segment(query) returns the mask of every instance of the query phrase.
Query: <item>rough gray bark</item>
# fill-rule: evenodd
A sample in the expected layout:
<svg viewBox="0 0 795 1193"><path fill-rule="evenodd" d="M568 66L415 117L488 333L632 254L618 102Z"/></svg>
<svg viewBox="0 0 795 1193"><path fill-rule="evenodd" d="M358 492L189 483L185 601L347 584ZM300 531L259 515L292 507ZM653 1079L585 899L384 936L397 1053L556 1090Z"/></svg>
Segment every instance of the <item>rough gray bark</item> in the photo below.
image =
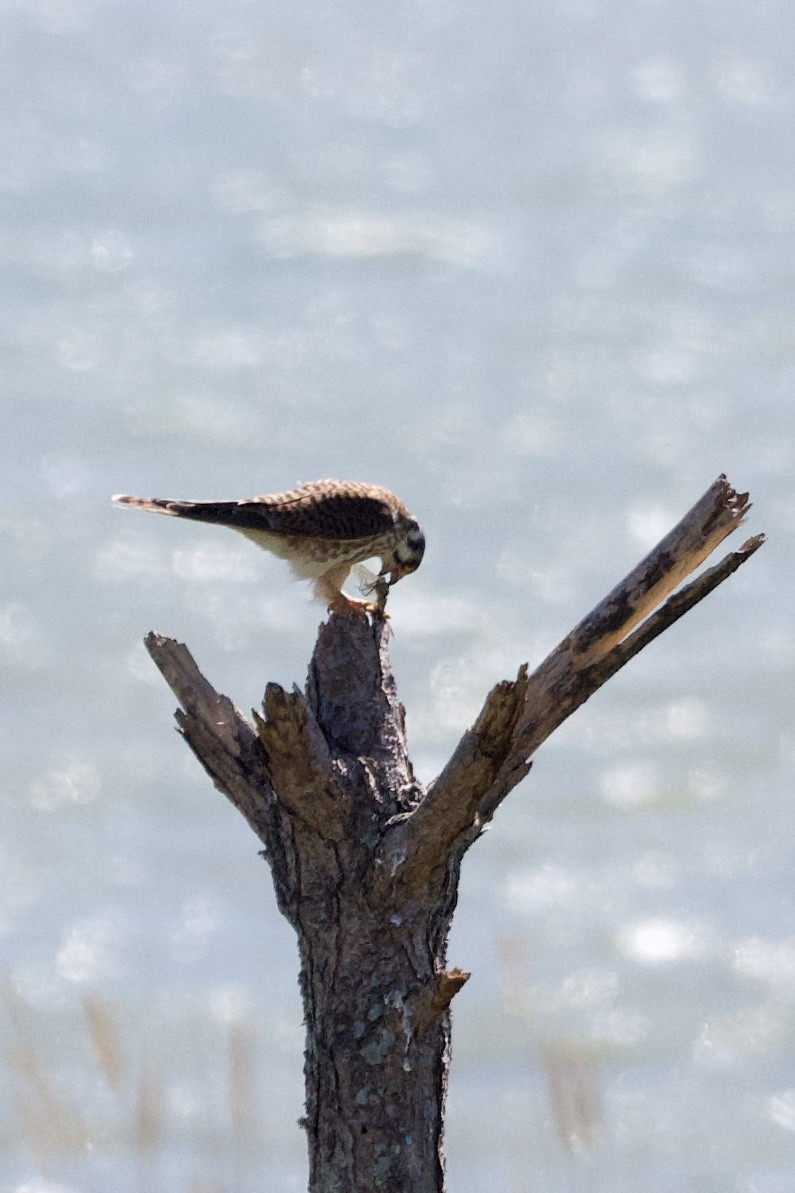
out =
<svg viewBox="0 0 795 1193"><path fill-rule="evenodd" d="M336 614L321 626L304 693L270 684L252 725L204 679L184 645L150 633L147 648L182 706L176 715L181 731L217 786L244 815L266 848L279 907L298 933L306 1027L306 1118L310 1163L310 1193L443 1193L444 1179L441 1142L450 1045L449 1003L470 975L446 966L446 943L456 900L461 859L510 790L529 772L531 755L559 724L626 662L739 567L765 540L760 534L673 595L669 595L743 520L748 501L721 476L665 539L559 645L531 676L523 665L515 680L498 683L438 778L425 789L415 779L407 750L404 721L390 668L386 622Z"/></svg>

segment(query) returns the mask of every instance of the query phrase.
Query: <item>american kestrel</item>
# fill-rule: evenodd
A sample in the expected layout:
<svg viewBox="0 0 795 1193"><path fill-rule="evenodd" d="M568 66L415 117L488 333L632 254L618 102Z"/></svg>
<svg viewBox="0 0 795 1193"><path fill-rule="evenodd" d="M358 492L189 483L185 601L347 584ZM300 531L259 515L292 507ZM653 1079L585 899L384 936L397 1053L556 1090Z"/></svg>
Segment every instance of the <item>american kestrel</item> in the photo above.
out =
<svg viewBox="0 0 795 1193"><path fill-rule="evenodd" d="M382 610L388 588L420 566L425 548L424 532L402 502L389 489L364 483L322 480L302 485L288 492L228 502L197 502L115 495L112 501L153 512L223 525L238 531L263 548L286 560L297 577L313 581L313 594L335 612ZM352 566L372 557L381 557L382 566L375 589L380 590L377 604L352 598L341 591Z"/></svg>

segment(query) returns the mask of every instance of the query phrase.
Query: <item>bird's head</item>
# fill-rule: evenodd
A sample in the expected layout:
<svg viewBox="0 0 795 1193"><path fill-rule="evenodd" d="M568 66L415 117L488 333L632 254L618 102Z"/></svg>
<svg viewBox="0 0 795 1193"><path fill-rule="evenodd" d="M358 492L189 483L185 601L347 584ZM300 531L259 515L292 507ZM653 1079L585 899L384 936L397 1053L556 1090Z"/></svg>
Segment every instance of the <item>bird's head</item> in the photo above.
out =
<svg viewBox="0 0 795 1193"><path fill-rule="evenodd" d="M390 587L403 577L415 571L420 566L425 550L425 538L420 526L412 520L406 523L403 531L391 555L384 558L380 576L388 574Z"/></svg>

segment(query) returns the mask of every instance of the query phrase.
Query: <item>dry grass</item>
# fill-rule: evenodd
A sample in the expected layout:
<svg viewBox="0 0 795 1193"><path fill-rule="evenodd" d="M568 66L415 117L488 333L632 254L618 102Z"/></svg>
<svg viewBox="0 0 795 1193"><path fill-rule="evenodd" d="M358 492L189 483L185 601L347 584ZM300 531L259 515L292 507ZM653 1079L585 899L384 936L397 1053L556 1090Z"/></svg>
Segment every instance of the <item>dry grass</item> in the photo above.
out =
<svg viewBox="0 0 795 1193"><path fill-rule="evenodd" d="M46 1058L46 1050L37 1038L35 1018L30 1007L9 982L3 982L0 988L0 998L12 1029L13 1041L6 1054L13 1110L19 1126L21 1140L32 1155L43 1159L54 1152L71 1153L83 1149L87 1141L87 1130L82 1114L59 1089Z"/></svg>
<svg viewBox="0 0 795 1193"><path fill-rule="evenodd" d="M519 938L511 937L499 941L499 952L502 965L502 999L506 1012L532 1025L532 1035L539 1041L540 1061L546 1078L550 1110L557 1134L565 1151L572 1157L579 1157L597 1150L603 1142L605 1133L604 1106L600 1066L594 1056L592 1044L586 1039L560 1038L546 1033L541 1012L536 1005L528 975L529 967L524 942Z"/></svg>
<svg viewBox="0 0 795 1193"><path fill-rule="evenodd" d="M93 1052L104 1076L110 1086L117 1094L121 1093L125 1075L126 1067L114 1010L107 1001L92 994L85 994L83 998L83 1008Z"/></svg>
<svg viewBox="0 0 795 1193"><path fill-rule="evenodd" d="M141 1189L158 1187L157 1165L174 1137L166 1106L165 1060L146 1051L139 1062L132 1063L123 1046L118 1014L112 1003L90 992L81 999L86 1036L85 1074L78 1074L80 1087L90 1089L96 1081L114 1096L92 1096L90 1108L74 1092L74 1061L61 1070L62 1040L47 1040L48 1023L10 982L0 983L0 1007L9 1029L5 1060L13 1119L7 1126L6 1138L23 1148L44 1173L52 1175L59 1163L74 1164L77 1157L122 1148L137 1161ZM191 1193L232 1193L245 1187L246 1158L254 1154L262 1142L263 1129L257 1099L256 1039L253 1024L236 1021L229 1025L226 1039L228 1084L219 1122L207 1122L196 1139L195 1168L226 1172L228 1180L186 1174L183 1188ZM206 1107L217 1105L213 1089L206 1088ZM185 1128L192 1132L198 1128L188 1120ZM202 1075L193 1075L197 1087Z"/></svg>
<svg viewBox="0 0 795 1193"><path fill-rule="evenodd" d="M587 1053L574 1044L566 1042L547 1042L541 1052L548 1085L552 1114L558 1136L565 1150L572 1156L579 1157L596 1150L601 1145L604 1135L604 1119L599 1070Z"/></svg>
<svg viewBox="0 0 795 1193"><path fill-rule="evenodd" d="M55 1082L47 1070L46 1062L34 1045L12 1048L6 1057L11 1081L12 1102L24 1144L33 1155L44 1161L53 1153L74 1153L84 1149L88 1141L87 1127L77 1108L59 1093Z"/></svg>
<svg viewBox="0 0 795 1193"><path fill-rule="evenodd" d="M146 1157L150 1156L156 1151L164 1136L162 1097L162 1080L158 1071L149 1059L144 1057L137 1085L133 1115L132 1133L134 1145L139 1156Z"/></svg>
<svg viewBox="0 0 795 1193"><path fill-rule="evenodd" d="M243 1149L249 1147L255 1137L259 1115L256 1097L255 1031L249 1022L234 1022L229 1025L228 1041L229 1063L229 1097L232 1131L238 1148Z"/></svg>

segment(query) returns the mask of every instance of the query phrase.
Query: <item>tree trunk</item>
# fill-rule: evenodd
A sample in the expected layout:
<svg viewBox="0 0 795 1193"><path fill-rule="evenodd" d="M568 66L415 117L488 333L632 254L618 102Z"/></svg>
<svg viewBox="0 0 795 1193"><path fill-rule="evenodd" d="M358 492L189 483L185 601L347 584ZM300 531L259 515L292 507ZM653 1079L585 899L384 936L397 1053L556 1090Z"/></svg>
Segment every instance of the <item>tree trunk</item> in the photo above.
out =
<svg viewBox="0 0 795 1193"><path fill-rule="evenodd" d="M182 733L216 784L244 815L265 846L279 904L298 934L306 1028L306 1119L310 1164L310 1193L444 1193L442 1129L450 1050L449 1003L470 975L446 966L446 948L463 854L481 833L505 795L529 772L531 754L569 714L642 648L738 568L765 540L760 534L671 597L672 590L744 519L748 494L737 494L721 476L671 533L548 657L530 678L522 665L516 680L497 684L441 774L426 790L415 781L406 746L403 709L397 699L389 662L387 622L355 615L333 615L320 629L304 694L269 684L253 726L203 678L185 647L153 633L146 638L149 651L183 707L176 714Z"/></svg>
<svg viewBox="0 0 795 1193"><path fill-rule="evenodd" d="M310 1145L310 1190L406 1190L435 1193L442 1187L441 1130L449 1051L448 1002L465 975L442 977L452 900L418 884L406 889L386 876L376 850L391 822L414 810L421 795L407 754L402 707L397 702L388 657L388 627L382 619L371 625L361 616L334 617L322 627L313 658L306 698L268 688L265 721L258 719L260 739L271 762L274 785L281 795L291 787L293 847L299 860L291 897L291 919L299 935L302 989L307 1029L306 1067L307 1128ZM287 720L316 745L296 774L296 742L290 731L282 735Z"/></svg>

